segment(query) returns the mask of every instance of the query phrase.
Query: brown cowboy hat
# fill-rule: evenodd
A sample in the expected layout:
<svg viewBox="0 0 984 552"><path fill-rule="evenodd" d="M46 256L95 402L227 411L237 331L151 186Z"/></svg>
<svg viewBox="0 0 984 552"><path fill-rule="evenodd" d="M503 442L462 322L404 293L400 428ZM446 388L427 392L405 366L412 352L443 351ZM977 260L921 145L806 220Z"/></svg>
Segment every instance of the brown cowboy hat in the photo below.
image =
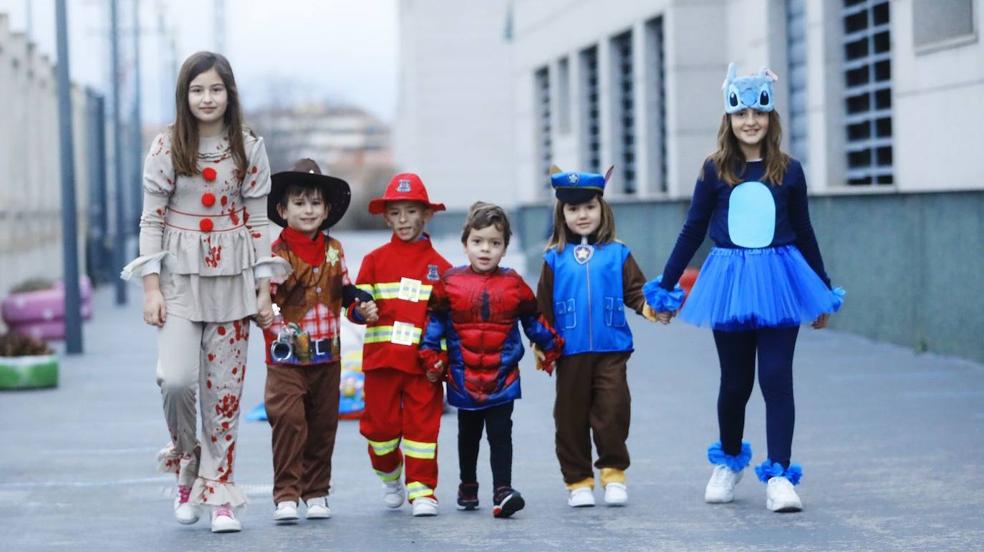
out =
<svg viewBox="0 0 984 552"><path fill-rule="evenodd" d="M336 224L344 215L349 205L351 198L351 191L348 183L342 179L322 174L320 169L315 161L305 158L297 161L290 170L273 174L271 178L272 184L270 193L268 197L268 216L271 221L283 227L287 227L287 221L280 216L277 207L290 184L321 189L325 196L331 208L326 219L320 227L322 231Z"/></svg>

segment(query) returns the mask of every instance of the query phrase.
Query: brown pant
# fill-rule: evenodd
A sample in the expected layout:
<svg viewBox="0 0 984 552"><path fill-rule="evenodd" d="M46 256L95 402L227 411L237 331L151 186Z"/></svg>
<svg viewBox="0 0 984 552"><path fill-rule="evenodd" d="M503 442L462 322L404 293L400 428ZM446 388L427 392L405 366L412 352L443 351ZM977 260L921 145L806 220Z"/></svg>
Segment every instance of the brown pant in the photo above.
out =
<svg viewBox="0 0 984 552"><path fill-rule="evenodd" d="M563 357L558 361L554 413L556 432L556 451L565 483L570 484L593 478L591 441L592 437L599 456L594 467L624 470L631 464L625 442L629 433L631 399L626 377L626 365L631 353L588 353Z"/></svg>
<svg viewBox="0 0 984 552"><path fill-rule="evenodd" d="M328 495L331 479L331 463L338 423L340 366L338 362L304 367L276 365L268 366L265 393L265 404L272 431L274 482L273 494L274 502L306 500Z"/></svg>

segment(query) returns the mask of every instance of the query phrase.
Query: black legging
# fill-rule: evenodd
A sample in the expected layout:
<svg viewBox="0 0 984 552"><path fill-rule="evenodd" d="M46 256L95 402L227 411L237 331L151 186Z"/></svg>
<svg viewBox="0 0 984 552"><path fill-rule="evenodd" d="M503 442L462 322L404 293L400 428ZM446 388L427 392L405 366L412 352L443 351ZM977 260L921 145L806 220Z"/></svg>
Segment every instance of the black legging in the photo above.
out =
<svg viewBox="0 0 984 552"><path fill-rule="evenodd" d="M460 481L464 483L477 482L476 468L480 443L484 426L490 447L490 461L492 470L494 487L511 486L512 442L511 436L512 424L511 415L515 404L511 401L505 404L481 410L458 410L458 444L460 475Z"/></svg>
<svg viewBox="0 0 984 552"><path fill-rule="evenodd" d="M795 417L792 367L795 345L799 328L770 328L735 332L713 331L721 368L720 390L717 403L720 438L724 452L731 455L740 454L745 418L745 407L754 387L756 352L758 356L758 372L759 384L766 403L766 424L769 459L788 468L790 460Z"/></svg>

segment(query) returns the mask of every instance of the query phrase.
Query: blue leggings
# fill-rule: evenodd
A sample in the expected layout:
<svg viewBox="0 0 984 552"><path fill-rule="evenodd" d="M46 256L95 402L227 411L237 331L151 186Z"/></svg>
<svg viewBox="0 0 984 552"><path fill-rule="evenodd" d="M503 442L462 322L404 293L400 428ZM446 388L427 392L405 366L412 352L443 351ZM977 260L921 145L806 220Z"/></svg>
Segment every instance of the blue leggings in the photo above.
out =
<svg viewBox="0 0 984 552"><path fill-rule="evenodd" d="M766 418L768 457L773 461L789 467L795 418L792 367L795 345L799 327L784 328L768 328L733 332L717 330L713 332L721 367L721 378L717 405L720 437L724 452L730 455L736 455L740 453L744 427L746 405L754 387L756 352L758 356L759 385L766 403Z"/></svg>

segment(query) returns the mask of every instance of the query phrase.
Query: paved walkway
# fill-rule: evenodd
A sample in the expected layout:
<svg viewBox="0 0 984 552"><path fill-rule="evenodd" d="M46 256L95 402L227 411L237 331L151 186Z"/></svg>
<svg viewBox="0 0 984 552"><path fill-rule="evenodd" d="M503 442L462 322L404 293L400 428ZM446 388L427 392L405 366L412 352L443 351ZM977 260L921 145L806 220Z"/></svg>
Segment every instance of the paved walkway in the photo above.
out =
<svg viewBox="0 0 984 552"><path fill-rule="evenodd" d="M447 550L984 550L984 365L923 354L835 332L802 330L796 361L797 421L794 455L806 472L799 490L806 508L801 514L775 515L764 508L764 487L748 472L732 505L709 506L701 501L709 469L703 452L716 435L715 412L717 361L710 333L680 324L663 327L632 320L638 349L630 365L630 384L634 397L628 508L568 509L552 443L552 381L523 359L524 397L516 406L514 483L527 497L528 507L510 521L491 518L486 447L480 459L483 509L465 514L454 509L457 470L455 416L446 414L440 444L442 514L433 519L412 519L407 508L384 512L356 422L342 422L334 462L333 520L279 528L272 523L270 431L266 424L243 423L237 462L237 477L251 499L241 534L215 536L204 521L193 527L178 526L171 517L171 479L154 473L156 452L167 439L154 379L155 331L141 323L139 288L132 288L130 306L114 307L111 289L97 291L95 318L85 326L86 354L63 359L61 386L53 390L0 393L0 549L7 551L92 550L369 550L425 548ZM261 402L264 375L259 333L255 332L243 403L247 408ZM765 454L762 396L756 390L748 409L747 434L759 463ZM357 273L358 255L379 240L362 236L342 237L352 260L349 267ZM450 253L461 249L452 239L441 247ZM849 302L841 315L850 316Z"/></svg>

